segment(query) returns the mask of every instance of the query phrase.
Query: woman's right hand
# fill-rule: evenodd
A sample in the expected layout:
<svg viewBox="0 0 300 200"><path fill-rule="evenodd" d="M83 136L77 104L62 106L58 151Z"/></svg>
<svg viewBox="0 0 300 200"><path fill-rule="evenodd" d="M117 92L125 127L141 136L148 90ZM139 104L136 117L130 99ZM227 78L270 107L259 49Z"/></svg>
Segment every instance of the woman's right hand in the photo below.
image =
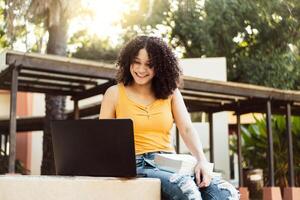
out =
<svg viewBox="0 0 300 200"><path fill-rule="evenodd" d="M198 162L195 167L195 171L196 183L199 188L208 187L210 185L211 181L211 177L210 175L206 164L202 162Z"/></svg>

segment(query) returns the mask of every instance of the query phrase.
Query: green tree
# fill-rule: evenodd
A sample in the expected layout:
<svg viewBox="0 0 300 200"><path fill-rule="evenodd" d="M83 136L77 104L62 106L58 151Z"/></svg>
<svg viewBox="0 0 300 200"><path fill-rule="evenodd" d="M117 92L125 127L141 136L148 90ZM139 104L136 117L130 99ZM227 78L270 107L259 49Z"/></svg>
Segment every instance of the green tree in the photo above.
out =
<svg viewBox="0 0 300 200"><path fill-rule="evenodd" d="M69 41L69 45L72 45L76 47L76 48L75 52L71 53L70 51L71 56L73 57L92 60L109 62L112 63L117 59L117 57L120 47L116 46L117 47L113 47L108 39L102 39L95 35L93 36L88 35L86 31L82 30L83 31L79 31L72 36Z"/></svg>
<svg viewBox="0 0 300 200"><path fill-rule="evenodd" d="M1 20L0 21L0 30L1 34L0 44L2 48L7 48L15 50L19 50L29 52L42 52L42 48L46 45L42 42L45 39L46 31L43 23L39 24L34 24L31 16L29 15L28 10L31 4L31 0L24 0L26 1L18 0L1 0L0 3Z"/></svg>
<svg viewBox="0 0 300 200"><path fill-rule="evenodd" d="M2 0L0 2L0 49L6 48L9 47L9 43L6 33L7 33L6 29L5 16L6 9L5 8L5 2L6 1Z"/></svg>
<svg viewBox="0 0 300 200"><path fill-rule="evenodd" d="M5 1L1 1L1 11L3 20L1 24L1 29L5 34L1 37L4 44L3 48L9 48L14 49L14 45L17 41L18 40L22 40L27 46L26 36L25 38L26 33L26 29L25 25L26 23L20 21L24 20L23 16L27 7L28 7L28 1L25 1L24 5L23 6L22 1L18 0L3 0Z"/></svg>
<svg viewBox="0 0 300 200"><path fill-rule="evenodd" d="M299 36L298 32L300 25L299 18L294 11L300 8L298 2L298 7L285 1L272 0L268 1L238 1L234 0L226 1L222 1L210 0L205 2L204 13L206 13L205 24L208 30L209 40L212 45L205 49L207 56L226 56L228 63L228 75L230 80L241 82L245 82L286 89L296 89L295 81L299 75L299 61L289 47L289 45L294 43L299 40ZM213 12L220 13L213 16Z"/></svg>
<svg viewBox="0 0 300 200"><path fill-rule="evenodd" d="M245 0L179 0L170 2L169 6L163 7L158 1L154 1L153 5L162 7L159 9L153 9L152 15L156 17L154 22L151 16L147 20L141 12L146 9L137 9L137 12L129 12L131 17L125 16L124 21L132 21L132 24L123 22L123 26L127 28L130 36L136 34L143 33L147 34L155 32L162 26L166 27L167 32L163 34L174 48L180 47L183 51L183 57L209 57L224 56L227 60L228 80L233 81L251 83L285 89L297 89L299 73L299 55L300 25L299 21L300 5L299 1L295 0L282 1L278 0L270 0L266 1L260 0L249 1ZM139 20L132 20L132 16L139 16ZM162 12L162 8L167 9Z"/></svg>
<svg viewBox="0 0 300 200"><path fill-rule="evenodd" d="M125 42L129 40L135 36L139 34L153 34L162 27L167 28L166 22L166 18L170 13L171 5L171 1L165 0L141 0L137 1L129 1L130 5L133 9L128 12L126 12L122 18L121 23L122 26L125 30L125 34L123 35L123 39ZM160 32L161 36L168 37L168 32Z"/></svg>

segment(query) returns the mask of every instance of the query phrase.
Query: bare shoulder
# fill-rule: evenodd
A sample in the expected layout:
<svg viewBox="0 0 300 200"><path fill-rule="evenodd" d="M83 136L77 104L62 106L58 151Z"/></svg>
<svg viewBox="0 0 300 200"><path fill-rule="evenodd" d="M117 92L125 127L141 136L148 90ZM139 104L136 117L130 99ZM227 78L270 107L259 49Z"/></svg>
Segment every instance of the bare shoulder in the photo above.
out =
<svg viewBox="0 0 300 200"><path fill-rule="evenodd" d="M179 89L177 88L176 88L171 95L171 100L175 100L181 97L181 94Z"/></svg>
<svg viewBox="0 0 300 200"><path fill-rule="evenodd" d="M106 91L104 95L104 98L107 100L115 102L117 99L119 94L117 93L119 93L118 89L118 85L114 85L110 87L109 87Z"/></svg>
<svg viewBox="0 0 300 200"><path fill-rule="evenodd" d="M118 86L116 85L109 87L106 91L103 97L101 104L101 106L99 118L102 119L106 119L115 118L115 109L118 99L117 101L118 95Z"/></svg>
<svg viewBox="0 0 300 200"><path fill-rule="evenodd" d="M179 89L177 87L173 92L173 93L171 97L171 101L172 109L178 108L182 108L185 107L185 103L184 102L183 97Z"/></svg>
<svg viewBox="0 0 300 200"><path fill-rule="evenodd" d="M105 94L114 95L118 94L118 85L112 85L114 86L110 86L106 91Z"/></svg>

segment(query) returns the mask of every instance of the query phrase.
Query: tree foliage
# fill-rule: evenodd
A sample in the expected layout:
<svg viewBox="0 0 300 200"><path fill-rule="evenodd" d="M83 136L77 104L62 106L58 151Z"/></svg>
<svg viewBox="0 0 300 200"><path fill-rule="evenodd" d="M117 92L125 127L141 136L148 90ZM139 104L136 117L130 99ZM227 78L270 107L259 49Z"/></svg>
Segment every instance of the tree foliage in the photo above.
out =
<svg viewBox="0 0 300 200"><path fill-rule="evenodd" d="M1 0L0 3L0 49L1 49L5 48L9 46L9 42L6 34L7 31L6 30L5 16L5 7L4 0Z"/></svg>
<svg viewBox="0 0 300 200"><path fill-rule="evenodd" d="M108 39L102 39L96 36L92 37L87 34L86 31L83 30L76 33L70 38L69 43L70 44L72 44L76 49L74 53L70 52L71 56L73 57L92 60L110 62L115 62L116 59L119 51L120 47L116 46L117 47L112 47Z"/></svg>
<svg viewBox="0 0 300 200"><path fill-rule="evenodd" d="M46 30L43 23L34 23L32 20L32 15L30 15L28 11L32 1L28 0L23 1L21 0L0 0L0 48L5 49L10 49L29 52L42 52L45 46Z"/></svg>
<svg viewBox="0 0 300 200"><path fill-rule="evenodd" d="M155 33L163 25L167 31L162 36L168 38L169 43L174 47L183 49L183 57L226 57L227 61L228 79L232 81L251 83L285 89L298 89L299 66L300 22L300 2L296 0L280 1L282 0L255 0L251 1L243 0L179 0L175 1L169 1L169 6L161 7L158 9L153 9L152 16L148 18L149 23L145 23L145 9L137 9L137 12L132 11L129 15L125 15L123 26L127 28L129 35L144 33L144 34ZM162 6L161 1L157 0L154 4L156 6ZM135 17L131 24L127 21Z"/></svg>

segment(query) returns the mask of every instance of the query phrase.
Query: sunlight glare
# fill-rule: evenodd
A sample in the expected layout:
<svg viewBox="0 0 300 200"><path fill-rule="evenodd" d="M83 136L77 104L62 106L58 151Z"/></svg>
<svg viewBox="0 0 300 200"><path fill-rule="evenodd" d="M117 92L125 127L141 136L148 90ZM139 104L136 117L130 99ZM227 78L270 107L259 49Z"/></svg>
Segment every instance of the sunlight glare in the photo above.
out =
<svg viewBox="0 0 300 200"><path fill-rule="evenodd" d="M91 16L84 19L82 17L72 21L70 27L73 30L70 30L71 34L79 30L86 29L90 35L96 35L102 38L108 38L112 43L116 43L122 31L122 29L118 23L121 19L123 13L130 9L125 3L124 0L83 0L82 3L83 7L87 9L92 11Z"/></svg>

